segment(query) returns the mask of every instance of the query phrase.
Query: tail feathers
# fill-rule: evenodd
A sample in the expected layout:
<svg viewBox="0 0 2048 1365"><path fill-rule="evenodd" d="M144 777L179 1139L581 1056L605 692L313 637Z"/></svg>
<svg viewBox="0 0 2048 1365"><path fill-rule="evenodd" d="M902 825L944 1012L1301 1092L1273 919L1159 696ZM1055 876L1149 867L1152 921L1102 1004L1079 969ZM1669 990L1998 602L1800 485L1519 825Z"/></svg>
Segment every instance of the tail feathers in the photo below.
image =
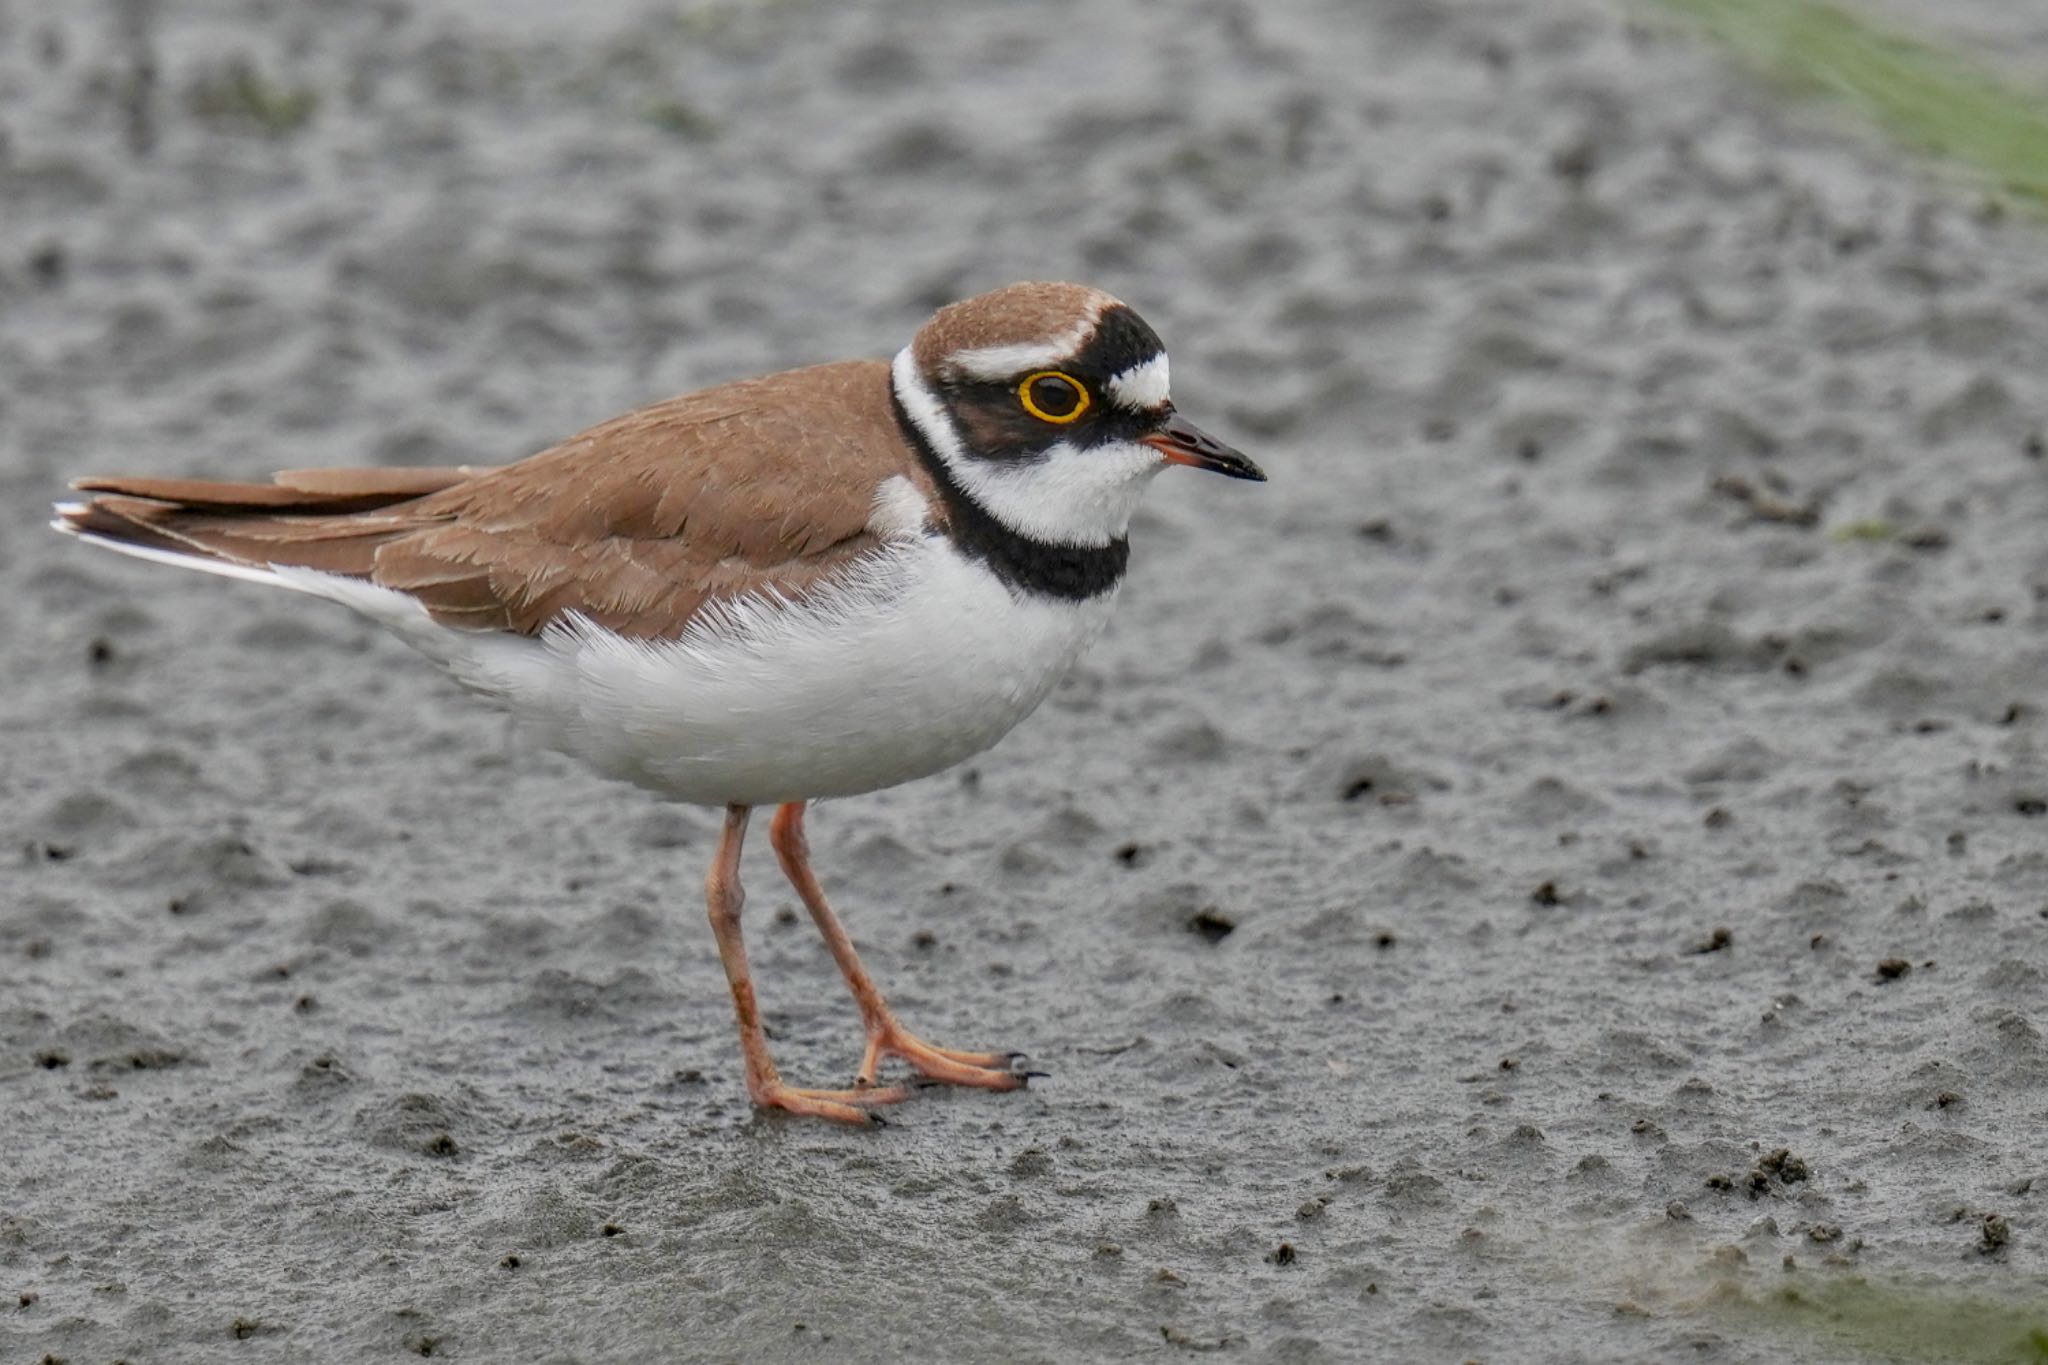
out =
<svg viewBox="0 0 2048 1365"><path fill-rule="evenodd" d="M96 498L72 513L60 513L70 528L97 539L261 567L284 564L349 576L367 576L373 568L376 549L386 541L416 527L416 523L372 514L339 517L298 517L194 511L176 505L112 495Z"/></svg>
<svg viewBox="0 0 2048 1365"><path fill-rule="evenodd" d="M186 479L125 476L93 476L74 480L71 486L78 491L122 495L174 504L186 510L243 514L258 511L312 515L343 515L376 510L450 488L479 475L495 472L494 467L461 466L409 468L331 468L288 470L275 475L271 484L249 484Z"/></svg>
<svg viewBox="0 0 2048 1365"><path fill-rule="evenodd" d="M266 485L148 477L92 477L74 481L73 488L96 496L57 505L55 528L104 546L162 562L221 572L269 582L281 582L267 571L280 565L358 578L371 574L377 549L392 538L419 528L423 519L400 510L403 505L489 471L468 466L449 468L329 469L286 471Z"/></svg>

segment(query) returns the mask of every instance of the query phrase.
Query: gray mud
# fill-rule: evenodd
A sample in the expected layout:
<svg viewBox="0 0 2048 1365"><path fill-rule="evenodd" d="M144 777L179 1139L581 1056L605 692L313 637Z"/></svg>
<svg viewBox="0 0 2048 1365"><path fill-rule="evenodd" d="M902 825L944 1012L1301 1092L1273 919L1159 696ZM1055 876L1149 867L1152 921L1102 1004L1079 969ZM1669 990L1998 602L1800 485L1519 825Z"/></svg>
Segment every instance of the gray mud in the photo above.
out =
<svg viewBox="0 0 2048 1365"><path fill-rule="evenodd" d="M1511 3L1019 4L551 6L0 1L0 940L0 1355L9 1361L926 1359L1663 1360L2036 1359L2048 1293L2048 702L2048 231L1598 0ZM1022 1095L930 1092L866 1133L750 1113L699 886L715 823L506 744L502 725L396 643L338 610L95 554L39 529L62 479L89 470L245 476L323 463L502 461L636 403L747 372L895 349L932 304L1015 278L1079 277L1131 299L1170 340L1182 407L1268 465L1270 486L1163 478L1135 532L1134 572L1112 632L1038 716L971 769L818 811L812 837L827 886L911 1026L946 1044L1023 1047L1053 1076ZM839 1084L858 1057L853 1017L825 952L757 843L749 864L755 962L786 1075Z"/></svg>

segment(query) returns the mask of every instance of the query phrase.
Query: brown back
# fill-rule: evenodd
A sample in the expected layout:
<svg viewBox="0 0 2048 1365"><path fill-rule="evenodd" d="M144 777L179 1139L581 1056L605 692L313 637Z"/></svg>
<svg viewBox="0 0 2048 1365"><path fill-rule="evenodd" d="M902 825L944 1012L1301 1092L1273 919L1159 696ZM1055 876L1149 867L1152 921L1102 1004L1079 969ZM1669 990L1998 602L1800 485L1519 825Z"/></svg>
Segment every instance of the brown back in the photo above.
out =
<svg viewBox="0 0 2048 1365"><path fill-rule="evenodd" d="M720 386L626 413L516 464L493 468L304 470L287 472L267 486L137 478L80 479L74 487L100 494L65 515L78 530L140 545L257 566L296 565L357 577L408 593L446 625L532 634L571 610L630 637L674 638L707 602L765 588L796 598L877 543L867 528L877 488L891 476L904 475L929 498L932 486L896 428L885 362L834 363Z"/></svg>

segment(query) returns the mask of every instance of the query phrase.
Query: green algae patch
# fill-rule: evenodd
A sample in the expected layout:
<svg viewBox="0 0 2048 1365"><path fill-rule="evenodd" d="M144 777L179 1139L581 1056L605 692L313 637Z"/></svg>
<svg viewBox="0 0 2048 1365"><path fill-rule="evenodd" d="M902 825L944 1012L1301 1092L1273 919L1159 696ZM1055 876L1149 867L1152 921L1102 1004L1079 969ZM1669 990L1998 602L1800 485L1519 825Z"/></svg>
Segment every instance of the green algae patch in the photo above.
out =
<svg viewBox="0 0 2048 1365"><path fill-rule="evenodd" d="M1824 1340L1887 1360L1938 1362L1942 1365L2048 1365L2048 1303L2031 1305L1926 1287L1908 1287L1865 1278L1793 1272L1775 1286L1725 1283L1713 1296L1719 1311L1741 1318L1746 1324L1785 1335Z"/></svg>
<svg viewBox="0 0 2048 1365"><path fill-rule="evenodd" d="M1651 0L1658 7L1690 19L1753 66L1800 88L1825 93L1856 109L1899 140L1971 168L2010 194L2048 208L2048 100L1958 55L1818 0Z"/></svg>

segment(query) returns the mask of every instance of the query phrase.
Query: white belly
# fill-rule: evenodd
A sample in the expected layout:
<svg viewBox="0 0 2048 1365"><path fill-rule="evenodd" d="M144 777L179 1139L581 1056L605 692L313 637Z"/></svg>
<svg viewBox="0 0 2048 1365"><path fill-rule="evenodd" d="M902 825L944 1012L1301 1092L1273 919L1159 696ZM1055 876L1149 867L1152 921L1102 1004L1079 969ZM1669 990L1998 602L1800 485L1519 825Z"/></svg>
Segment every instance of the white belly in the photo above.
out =
<svg viewBox="0 0 2048 1365"><path fill-rule="evenodd" d="M421 613L402 623L377 614L470 686L500 699L539 741L584 760L602 772L694 804L763 804L872 791L937 772L992 745L1038 705L1105 624L1115 592L1079 604L1022 598L938 537L893 541L841 587L781 606L750 599L704 615L676 642L628 640L585 621L552 627L540 638L469 634L432 625Z"/></svg>

